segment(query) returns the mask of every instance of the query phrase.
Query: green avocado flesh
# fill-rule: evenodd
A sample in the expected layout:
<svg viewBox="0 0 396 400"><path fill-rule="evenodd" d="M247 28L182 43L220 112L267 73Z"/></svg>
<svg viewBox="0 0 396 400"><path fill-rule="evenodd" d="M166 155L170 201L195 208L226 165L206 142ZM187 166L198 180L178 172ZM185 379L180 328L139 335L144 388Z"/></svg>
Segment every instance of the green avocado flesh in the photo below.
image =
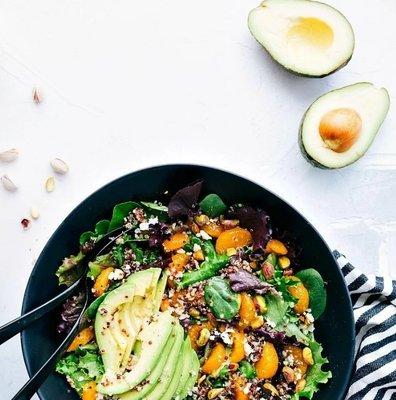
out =
<svg viewBox="0 0 396 400"><path fill-rule="evenodd" d="M177 393L178 399L183 399L196 381L200 365L195 363L197 356L192 348L188 336L184 341L184 331L177 318L173 317L170 312L158 312L168 277L165 272L160 279L161 270L156 267L132 274L122 285L108 293L96 312L95 325L95 333L105 372L97 387L98 392L122 400L136 400L143 399L147 400L172 399Z"/></svg>
<svg viewBox="0 0 396 400"><path fill-rule="evenodd" d="M310 301L309 305L311 309L312 314L315 319L319 318L323 313L325 311L327 299L327 294L326 290L324 286L324 282L319 272L314 269L306 269L297 273L296 275L302 282L308 291Z"/></svg>
<svg viewBox="0 0 396 400"><path fill-rule="evenodd" d="M368 150L376 136L388 112L390 105L390 98L385 88L376 88L372 83L362 82L331 91L318 98L307 110L300 125L299 138L300 148L304 157L313 165L320 168L331 169L341 168L353 163L362 157ZM359 119L359 127L354 129L348 125L348 119L340 119L340 110L354 116L355 120ZM342 143L350 143L347 148L336 148ZM353 140L347 141L348 135L354 132L352 136ZM344 132L341 140L339 132ZM329 121L328 116L334 115Z"/></svg>
<svg viewBox="0 0 396 400"><path fill-rule="evenodd" d="M309 77L321 77L329 75L347 64L351 58L354 50L354 34L351 26L346 18L339 11L324 3L308 0L266 0L256 8L251 11L248 18L248 27L254 37L268 52L274 60L291 72Z"/></svg>

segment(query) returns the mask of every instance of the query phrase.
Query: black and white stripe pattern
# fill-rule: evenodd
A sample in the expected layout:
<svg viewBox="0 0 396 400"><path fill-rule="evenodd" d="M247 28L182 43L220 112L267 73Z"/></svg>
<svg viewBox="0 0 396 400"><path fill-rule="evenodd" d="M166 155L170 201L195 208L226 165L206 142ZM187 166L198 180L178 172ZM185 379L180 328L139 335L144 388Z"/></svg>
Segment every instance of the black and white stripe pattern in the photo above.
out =
<svg viewBox="0 0 396 400"><path fill-rule="evenodd" d="M346 400L396 400L396 281L392 281L389 277L379 277L363 274L353 267L340 252L335 251L334 254L341 268L350 292L354 311L356 330L356 346L355 350L356 364L355 371L350 384L350 388Z"/></svg>

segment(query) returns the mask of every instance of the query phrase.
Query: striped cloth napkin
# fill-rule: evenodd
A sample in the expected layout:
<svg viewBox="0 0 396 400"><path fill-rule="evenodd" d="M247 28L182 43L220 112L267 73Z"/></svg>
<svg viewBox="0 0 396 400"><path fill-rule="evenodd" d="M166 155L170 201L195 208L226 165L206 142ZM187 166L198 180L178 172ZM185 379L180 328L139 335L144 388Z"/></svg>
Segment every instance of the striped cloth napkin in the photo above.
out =
<svg viewBox="0 0 396 400"><path fill-rule="evenodd" d="M396 400L396 281L392 281L389 277L377 277L373 275L365 275L351 265L343 255L335 250L334 254L340 266L348 287L351 296L354 312L356 332L356 345L355 352L356 364L346 399L351 400Z"/></svg>

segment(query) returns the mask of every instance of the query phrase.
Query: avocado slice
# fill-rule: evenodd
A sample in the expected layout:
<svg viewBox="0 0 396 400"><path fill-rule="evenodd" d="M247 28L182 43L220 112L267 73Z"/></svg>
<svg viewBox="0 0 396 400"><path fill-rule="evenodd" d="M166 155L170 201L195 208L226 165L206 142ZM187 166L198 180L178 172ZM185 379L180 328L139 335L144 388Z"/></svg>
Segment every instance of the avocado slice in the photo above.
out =
<svg viewBox="0 0 396 400"><path fill-rule="evenodd" d="M153 309L156 313L160 308L160 307L168 280L169 274L167 270L164 270L163 274L157 285L155 296Z"/></svg>
<svg viewBox="0 0 396 400"><path fill-rule="evenodd" d="M193 388L197 380L199 371L200 369L200 362L198 357L196 353L193 349L191 349L190 354L190 364L189 375L185 385L179 392L179 397L180 399L184 399Z"/></svg>
<svg viewBox="0 0 396 400"><path fill-rule="evenodd" d="M118 400L140 400L146 396L149 392L153 390L158 381L162 375L165 365L173 347L174 346L176 334L179 334L179 330L177 329L175 325L172 331L164 348L157 364L151 373L147 378L145 384L137 389L136 388L128 392L122 394L118 396Z"/></svg>
<svg viewBox="0 0 396 400"><path fill-rule="evenodd" d="M274 60L289 71L298 75L315 78L327 76L346 65L352 57L355 42L353 29L347 19L336 9L326 4L309 0L266 0L250 12L248 19L248 27L254 37L264 48Z"/></svg>
<svg viewBox="0 0 396 400"><path fill-rule="evenodd" d="M324 282L319 272L312 268L309 269L301 270L296 275L301 281L307 289L309 294L309 305L311 309L312 314L315 319L319 318L323 313L325 311L327 299L327 293L324 284Z"/></svg>
<svg viewBox="0 0 396 400"><path fill-rule="evenodd" d="M176 333L175 340L173 347L165 365L162 372L162 375L159 381L152 391L145 397L145 400L163 400L171 398L177 386L180 376L181 362L179 362L183 343L184 335L184 331L180 324L175 319L175 335Z"/></svg>
<svg viewBox="0 0 396 400"><path fill-rule="evenodd" d="M112 329L119 329L114 316L121 307L133 300L135 291L135 284L125 284L110 292L109 294L101 304L96 314L95 325L95 335L102 358L105 370L108 371L117 372L123 356L125 349L121 347L117 339L120 333L113 334Z"/></svg>
<svg viewBox="0 0 396 400"><path fill-rule="evenodd" d="M146 379L156 365L176 321L169 312L165 312L154 315L151 322L145 324L139 334L137 339L142 342L141 355L133 366L132 370L123 374L122 376L115 374L108 374L107 371L98 385L98 391L103 394L111 395L124 393L136 386Z"/></svg>
<svg viewBox="0 0 396 400"><path fill-rule="evenodd" d="M192 362L191 352L193 351L192 349L191 342L189 336L187 336L183 344L182 362L183 362L179 381L178 385L173 396L177 399L181 399L180 394L186 385L189 377L190 376L189 371L191 370Z"/></svg>
<svg viewBox="0 0 396 400"><path fill-rule="evenodd" d="M300 126L299 139L300 148L303 155L312 165L326 169L342 168L353 163L362 157L369 148L377 134L389 110L390 102L388 92L383 88L376 88L372 83L362 82L331 91L323 95L313 102L304 115Z"/></svg>

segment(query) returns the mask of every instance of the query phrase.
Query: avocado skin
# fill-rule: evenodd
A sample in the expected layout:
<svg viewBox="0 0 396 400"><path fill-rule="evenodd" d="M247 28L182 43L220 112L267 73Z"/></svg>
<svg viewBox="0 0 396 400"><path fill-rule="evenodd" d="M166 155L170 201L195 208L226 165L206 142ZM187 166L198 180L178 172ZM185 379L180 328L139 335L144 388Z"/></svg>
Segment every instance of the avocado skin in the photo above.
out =
<svg viewBox="0 0 396 400"><path fill-rule="evenodd" d="M291 69L286 67L279 61L275 58L273 56L261 43L257 40L249 26L249 20L248 23L248 28L253 37L266 52L271 58L273 60L279 65L287 71L291 73L296 76L308 78L319 79L324 78L338 71L343 68L349 63L353 56L355 49L355 39L354 39L352 51L350 57L343 63L339 66L333 70L321 75L311 75L302 73ZM337 9L326 3L315 1L315 2L323 4L333 9L338 13L343 16L353 31L353 28L348 19L339 11ZM264 5L260 5L260 7Z"/></svg>

